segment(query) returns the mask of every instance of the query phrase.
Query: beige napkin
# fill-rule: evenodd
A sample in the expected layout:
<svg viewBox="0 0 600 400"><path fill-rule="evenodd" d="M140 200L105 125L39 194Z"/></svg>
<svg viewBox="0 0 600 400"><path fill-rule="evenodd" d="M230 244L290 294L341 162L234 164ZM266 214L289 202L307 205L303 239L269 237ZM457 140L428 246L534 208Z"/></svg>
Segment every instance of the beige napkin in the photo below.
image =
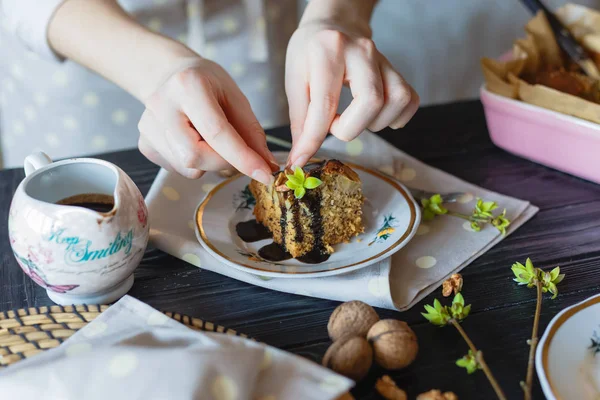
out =
<svg viewBox="0 0 600 400"><path fill-rule="evenodd" d="M198 181L190 181L162 170L158 175L146 199L150 211L151 239L156 247L199 267L262 287L301 295L345 301L350 300L360 300L377 307L401 310L409 308L439 286L451 274L459 271L504 238L493 226L486 226L479 232L472 231L467 221L448 216L441 216L431 221L422 223L417 234L406 247L402 249L391 258L354 272L330 277L301 279L267 278L236 270L221 263L208 254L197 241L194 231L194 213L198 204L211 189L224 178L215 173L208 173ZM380 170L394 176L405 184L413 188L444 193L457 191L467 193L458 203L452 205L454 210L470 214L478 197L498 203L501 208L507 208L507 217L513 221L507 233L512 232L532 217L539 210L527 202L482 189L425 164L397 149L373 133L365 132L352 142L345 143L333 137L327 139L319 153L321 157L337 158Z"/></svg>

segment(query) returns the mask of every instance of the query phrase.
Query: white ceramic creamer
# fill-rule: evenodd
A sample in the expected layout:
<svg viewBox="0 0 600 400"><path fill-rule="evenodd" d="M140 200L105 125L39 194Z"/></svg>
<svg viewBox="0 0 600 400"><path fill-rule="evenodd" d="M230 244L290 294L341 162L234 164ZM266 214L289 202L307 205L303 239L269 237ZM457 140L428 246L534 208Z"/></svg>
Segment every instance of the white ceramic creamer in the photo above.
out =
<svg viewBox="0 0 600 400"><path fill-rule="evenodd" d="M19 264L25 273L38 284L46 289L50 299L59 304L104 304L112 302L127 293L133 284L133 272L142 259L148 242L149 232L147 209L142 195L128 175L115 165L105 161L89 158L70 159L53 163L47 155L40 152L27 157L24 164L26 177L18 186L11 205L8 222L10 243ZM94 199L112 199L112 203L107 201L103 211L84 206Z"/></svg>

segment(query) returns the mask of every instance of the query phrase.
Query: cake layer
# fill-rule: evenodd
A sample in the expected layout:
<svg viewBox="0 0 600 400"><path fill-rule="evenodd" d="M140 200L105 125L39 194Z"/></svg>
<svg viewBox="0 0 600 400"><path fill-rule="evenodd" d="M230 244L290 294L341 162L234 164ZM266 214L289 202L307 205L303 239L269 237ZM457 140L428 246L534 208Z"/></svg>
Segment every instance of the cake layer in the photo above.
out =
<svg viewBox="0 0 600 400"><path fill-rule="evenodd" d="M333 245L348 241L365 230L362 224L362 212L363 198L360 178L351 168L337 160L330 160L324 162L307 165L304 169L306 177L314 177L320 179L323 183L315 189L307 189L303 197L299 199L295 197L294 192L285 186L287 179L286 174L283 170L275 174L275 183L268 187L256 181L251 182L250 189L256 200L254 211L255 219L272 232L274 241L282 246L294 257L298 258L309 253L328 254L333 252Z"/></svg>

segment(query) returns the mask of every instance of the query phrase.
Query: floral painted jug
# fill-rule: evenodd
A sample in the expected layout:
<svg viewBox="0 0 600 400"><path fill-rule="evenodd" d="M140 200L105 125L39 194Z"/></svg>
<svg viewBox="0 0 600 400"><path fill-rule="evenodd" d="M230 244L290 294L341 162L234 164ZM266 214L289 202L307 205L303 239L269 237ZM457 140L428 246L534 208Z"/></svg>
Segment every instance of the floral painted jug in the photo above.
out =
<svg viewBox="0 0 600 400"><path fill-rule="evenodd" d="M33 281L45 288L51 300L59 304L104 304L112 302L127 293L133 284L133 272L142 259L148 241L149 231L147 210L142 194L127 174L115 165L105 161L90 158L70 159L53 163L46 154L39 152L27 157L24 164L26 177L19 185L13 198L9 214L9 239L18 264Z"/></svg>

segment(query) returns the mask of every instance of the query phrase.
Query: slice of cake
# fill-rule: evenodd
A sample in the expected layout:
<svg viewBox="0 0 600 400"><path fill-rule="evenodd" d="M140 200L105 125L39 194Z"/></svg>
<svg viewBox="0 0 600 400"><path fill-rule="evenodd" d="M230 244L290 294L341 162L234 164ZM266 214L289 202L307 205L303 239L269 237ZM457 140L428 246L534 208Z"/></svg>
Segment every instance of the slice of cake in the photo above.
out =
<svg viewBox="0 0 600 400"><path fill-rule="evenodd" d="M318 262L324 258L320 256L331 254L334 250L332 246L349 240L364 231L362 220L362 207L364 200L359 176L348 166L337 160L329 160L324 162L309 164L302 170L276 172L274 185L266 186L256 180L251 182L250 189L256 200L254 211L255 219L272 232L274 242L280 245L295 258L308 262Z"/></svg>

